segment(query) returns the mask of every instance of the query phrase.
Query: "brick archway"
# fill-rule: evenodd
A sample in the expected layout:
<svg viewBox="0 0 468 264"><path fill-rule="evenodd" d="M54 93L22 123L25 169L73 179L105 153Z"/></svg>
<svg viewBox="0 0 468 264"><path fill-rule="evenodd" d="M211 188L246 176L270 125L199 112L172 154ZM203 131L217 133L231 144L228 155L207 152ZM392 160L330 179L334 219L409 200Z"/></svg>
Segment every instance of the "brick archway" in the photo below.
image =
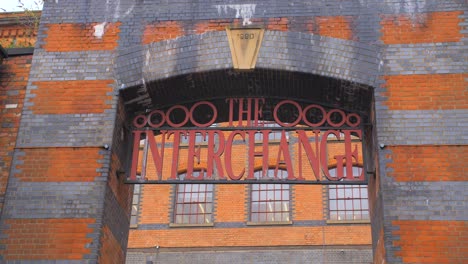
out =
<svg viewBox="0 0 468 264"><path fill-rule="evenodd" d="M237 95L270 96L281 96L293 98L306 98L319 103L332 105L339 108L364 112L368 118L366 122L375 125L374 102L374 93L378 80L380 58L376 47L356 42L309 34L290 32L266 31L257 62L257 69L250 72L237 72L232 69L230 53L226 33L222 31L180 37L176 39L153 43L123 52L117 59L116 71L119 77L118 81L123 104L129 116L157 107L193 100L201 100L211 97L219 97ZM366 126L366 158L369 162L366 172L374 172L370 180L371 206L379 209L375 179L376 174L375 127ZM378 236L382 230L381 211L372 210L374 236ZM240 86L248 86L251 80L258 83L259 91L235 90Z"/></svg>

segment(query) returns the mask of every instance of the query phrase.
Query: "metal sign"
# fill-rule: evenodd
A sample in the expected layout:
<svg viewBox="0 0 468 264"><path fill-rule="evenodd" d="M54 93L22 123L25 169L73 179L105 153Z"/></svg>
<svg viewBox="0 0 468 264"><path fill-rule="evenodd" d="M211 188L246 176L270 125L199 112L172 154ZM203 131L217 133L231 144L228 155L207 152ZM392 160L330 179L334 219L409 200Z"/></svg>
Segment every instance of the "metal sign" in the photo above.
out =
<svg viewBox="0 0 468 264"><path fill-rule="evenodd" d="M237 184L266 182L271 183L322 184L362 184L366 182L363 166L361 117L355 113L348 113L339 109L328 109L316 104L310 104L289 100L277 100L272 103L263 98L229 98L221 103L203 101L188 105L175 105L165 109L159 109L137 116L133 119L133 141L132 162L127 183L224 183ZM144 151L139 147L144 145Z"/></svg>

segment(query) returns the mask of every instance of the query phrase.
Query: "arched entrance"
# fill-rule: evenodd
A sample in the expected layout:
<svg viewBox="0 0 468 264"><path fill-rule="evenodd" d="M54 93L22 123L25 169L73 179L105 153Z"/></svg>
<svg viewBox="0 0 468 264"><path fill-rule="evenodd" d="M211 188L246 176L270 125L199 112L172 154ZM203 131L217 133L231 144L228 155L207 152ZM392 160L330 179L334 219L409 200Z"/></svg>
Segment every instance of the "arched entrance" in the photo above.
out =
<svg viewBox="0 0 468 264"><path fill-rule="evenodd" d="M131 78L122 81L121 95L128 121L139 114L144 114L154 109L167 109L173 105L186 104L204 100L213 101L221 99L237 97L263 97L304 101L321 105L330 109L335 108L357 113L362 117L366 136L363 140L365 159L370 161L363 169L370 180L371 184L375 184L374 152L373 111L373 81L375 77L370 73L352 72L353 65L364 64L369 68L376 67L377 57L369 56L368 50L348 49L334 39L318 38L301 34L287 34L290 41L278 42L278 32L273 33L267 32L265 38L267 47L272 42L277 46L283 46L300 49L308 49L314 55L298 57L293 60L281 60L281 55L261 51L256 70L244 72L232 70L229 64L224 64L225 56L229 56L227 48L223 49L217 54L208 55L209 60L201 60L203 51L210 52L221 40L216 33L210 33L203 36L189 36L176 41L149 46L147 50L141 50L141 74L144 78L131 82ZM135 248L143 249L149 259L155 260L154 256L163 252L163 248L176 248L181 246L154 237L149 244L135 242ZM164 220L155 220L152 227L147 216L140 215L140 227L156 237L165 232ZM192 39L196 39L193 49L197 56L189 52L178 53L177 48ZM166 198L156 196L171 204L175 190L168 187L162 188ZM308 221L295 221L300 225L322 226L326 222ZM138 240L137 236L145 236L138 229L138 225L130 240ZM322 258L329 258L338 252L322 251ZM342 62L346 70L341 71L332 64ZM155 187L145 187L148 191L142 193L148 195L156 191ZM167 62L164 70L154 70L162 66L159 61ZM216 245L208 243L200 247L206 249ZM216 231L197 230L201 233L205 232L209 234ZM219 249L225 249L227 244L219 244ZM325 58L329 58L329 66L324 65ZM183 234L183 228L172 233ZM357 252L346 251L346 257ZM173 215L167 224L170 230ZM229 221L225 221L220 225L229 225ZM236 226L233 230L242 229L242 226ZM337 54L338 50L340 55L330 56L326 54ZM376 194L371 187L370 195ZM266 245L260 243L257 247L261 248ZM375 202L374 197L370 197L371 203ZM133 253L129 251L130 256L137 258ZM255 252L258 256L266 252ZM162 214L169 214L167 208ZM194 249L192 245L188 245L189 250ZM125 69L122 64L118 71ZM239 250L234 244L230 247ZM305 43L300 46L296 41ZM285 247L291 247L286 242ZM200 254L198 260L203 259ZM277 256L285 260L283 256Z"/></svg>

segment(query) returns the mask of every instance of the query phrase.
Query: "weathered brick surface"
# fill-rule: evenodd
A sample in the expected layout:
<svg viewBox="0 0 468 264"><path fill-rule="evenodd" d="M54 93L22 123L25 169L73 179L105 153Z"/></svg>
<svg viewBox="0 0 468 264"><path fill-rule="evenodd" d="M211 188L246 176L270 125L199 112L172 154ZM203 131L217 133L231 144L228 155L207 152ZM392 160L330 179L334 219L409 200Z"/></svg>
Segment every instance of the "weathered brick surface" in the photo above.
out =
<svg viewBox="0 0 468 264"><path fill-rule="evenodd" d="M4 48L18 48L33 47L37 39L38 28L38 24L41 16L41 11L32 11L28 12L21 12L1 13L0 18L3 22L0 28L0 45Z"/></svg>
<svg viewBox="0 0 468 264"><path fill-rule="evenodd" d="M412 44L408 44L388 45L383 48L382 59L382 67L384 70L384 75L402 75L425 74L445 74L466 73L468 68L467 62L468 56L464 51L467 48L463 42L451 42L447 43L438 43L420 44L416 45Z"/></svg>
<svg viewBox="0 0 468 264"><path fill-rule="evenodd" d="M316 17L315 20L316 25L316 29L314 33L316 33L322 36L326 36L336 38L348 40L353 40L356 36L353 32L352 27L353 18L345 16L338 16L336 17Z"/></svg>
<svg viewBox="0 0 468 264"><path fill-rule="evenodd" d="M5 192L13 156L14 149L20 122L21 112L24 102L25 93L32 56L26 55L5 59L0 67L0 95L0 122L0 213L3 206Z"/></svg>
<svg viewBox="0 0 468 264"><path fill-rule="evenodd" d="M114 54L109 51L87 51L65 52L46 52L40 49L35 49L34 63L31 68L30 77L30 81L40 81L45 82L58 81L97 80L113 80L113 66L112 66Z"/></svg>
<svg viewBox="0 0 468 264"><path fill-rule="evenodd" d="M153 106L150 95L158 92L162 80L175 91L182 86L181 96L172 102L188 100L192 91L203 94L207 82L216 82L218 89L211 95L223 97L231 91L223 91L231 79L202 79L195 87L192 76L201 72L222 73L237 76L232 70L229 48L223 28L228 25L260 25L266 28L265 36L253 77L268 79L270 74L292 74L284 88L296 81L297 73L320 76L332 84L332 78L353 83L341 93L329 94L322 82L308 82L300 87L329 97L320 97L320 102L337 107L350 108L353 104L347 98L372 105L372 95L362 99L354 92L374 89L376 116L369 119L377 133L377 138L366 140L378 157L368 171L373 178L373 168L377 169L375 179L371 180L374 249L376 261L386 259L389 263L424 262L463 262L467 256L458 248L450 251L451 257L444 256L451 244L429 243L429 236L421 235L422 243L414 244L419 234L429 234L426 226L453 227L466 220L466 190L464 165L455 160L460 156L466 156L463 146L467 144L466 78L468 56L466 52L467 19L466 0L388 1L319 1L256 1L238 4L213 3L209 1L81 1L46 1L29 83L15 153L2 223L41 218L47 213L58 222L70 218L92 218L97 224L89 254L82 254L82 261L91 263L106 259L106 252L126 248L126 228L131 189L123 186L118 172L127 168L125 124L126 117L118 117L117 90L135 90L140 104L137 112ZM199 247L205 243L212 245L258 245L258 241L266 241L276 245L322 245L324 237L327 243L370 243L361 239L370 232L367 226L327 225L325 220L306 209L319 210L326 206L307 201L293 202L293 226L253 227L245 225L247 202L244 194L249 191L238 186L232 190L245 197L231 204L232 212L222 209L216 217L236 220L216 223L212 228L169 229L172 191L166 188L160 196L143 192L148 197L161 198L161 204L151 204L164 212L158 216L147 217L131 237L138 246L153 248L156 244ZM24 172L30 146L52 150L56 147L101 147L105 144L112 146L110 151L102 150L97 173L103 174L92 181L56 182L26 182L12 176ZM115 83L99 96L99 107L79 109L72 101L63 109L67 114L45 107L46 112L35 111L47 104L38 103L40 87L36 83L55 82L57 87L70 81L78 82L115 79ZM465 231L450 230L445 238L440 232L430 233L442 237L441 241L464 239ZM296 187L293 196L315 200L316 191L308 193L306 187ZM20 234L21 226L3 224L1 234ZM226 186L216 191L221 199L215 202L217 210L228 199ZM236 256L263 260L264 252ZM59 261L67 258L51 250L49 256ZM265 84L269 95L282 95ZM362 237L357 239L350 230L362 232ZM165 103L172 94L167 94L158 99ZM8 249L8 240L3 240L1 250ZM28 204L32 197L48 197ZM82 197L93 191L99 193L86 199ZM292 258L276 252L286 262ZM123 262L123 256L118 254L118 259L108 261ZM79 200L68 205L62 200ZM290 98L301 94L284 93ZM49 99L56 104L66 100ZM176 259L183 260L183 254L178 254ZM191 242L181 238L196 238Z"/></svg>
<svg viewBox="0 0 468 264"><path fill-rule="evenodd" d="M184 31L179 22L173 21L163 21L158 23L146 26L143 34L143 38L142 43L147 44L154 42L158 42L163 40L174 39L183 35L184 35Z"/></svg>
<svg viewBox="0 0 468 264"><path fill-rule="evenodd" d="M468 74L449 74L427 75L410 75L384 76L386 82L387 92L382 94L388 98L384 103L391 110L434 110L439 109L443 110L452 109L468 109L468 92L466 88L468 85Z"/></svg>
<svg viewBox="0 0 468 264"><path fill-rule="evenodd" d="M108 128L113 124L114 119L107 116L112 110L107 111L103 114L73 114L59 115L55 114L49 115L32 115L30 111L23 114L19 131L17 145L19 147L81 147L85 146L90 147L102 147L106 144L110 145L110 140L113 131Z"/></svg>
<svg viewBox="0 0 468 264"><path fill-rule="evenodd" d="M459 24L462 20L459 16L463 13L460 11L453 11L451 12L439 12L412 14L394 15L384 15L381 22L382 28L382 41L386 44L398 44L421 43L450 42L459 42L463 36L460 32L462 28Z"/></svg>
<svg viewBox="0 0 468 264"><path fill-rule="evenodd" d="M273 227L266 226L235 228L177 228L161 230L135 230L130 232L129 239L132 243L132 248L146 248L158 246L162 247L202 247L225 246L242 246L251 247L258 246L260 242L262 246L286 246L309 245L346 245L363 245L370 244L370 227L367 225L338 225L327 227L323 233L323 227L308 226L304 227L279 226ZM183 239L188 237L191 239Z"/></svg>
<svg viewBox="0 0 468 264"><path fill-rule="evenodd" d="M259 52L257 63L257 68L267 68L271 69L304 72L337 78L375 86L378 69L378 49L369 45L343 40L300 33L275 31L266 31L264 37L262 47ZM224 69L231 68L231 56L225 32L209 32L202 35L191 35L173 40L156 43L150 46L131 49L121 53L117 60L117 73L120 77L119 86L124 88L142 84L144 79L158 79L195 72ZM141 68L131 66L141 64Z"/></svg>
<svg viewBox="0 0 468 264"><path fill-rule="evenodd" d="M387 154L388 158L392 160L392 163L387 165L388 171L387 175L397 182L428 182L451 181L459 181L463 182L468 180L468 166L465 159L468 154L468 146L399 146L397 147L390 147L391 154Z"/></svg>
<svg viewBox="0 0 468 264"><path fill-rule="evenodd" d="M22 150L24 154L17 159L22 163L15 168L22 172L15 175L20 181L43 182L82 181L80 182L92 181L97 177L103 175L97 171L101 167L99 161L103 159L103 155L100 153L100 149L94 148L50 148L44 149L37 148L33 149L28 149Z"/></svg>
<svg viewBox="0 0 468 264"><path fill-rule="evenodd" d="M400 258L403 263L463 263L468 259L468 255L467 251L468 247L468 226L466 221L392 221L393 225L398 228L391 233L399 238L394 241L392 246L396 248L396 256Z"/></svg>
<svg viewBox="0 0 468 264"><path fill-rule="evenodd" d="M466 133L468 126L468 112L464 109L458 110L412 110L410 111L404 110L382 111L382 114L378 118L379 126L377 127L378 131L378 138L381 143L385 145L425 145L429 144L444 145L464 145L468 144L468 136Z"/></svg>
<svg viewBox="0 0 468 264"><path fill-rule="evenodd" d="M125 252L121 247L119 243L115 238L112 233L107 226L103 226L103 234L101 237L101 244L103 245L100 250L100 254L98 260L99 263L108 264L112 264L121 262L124 258Z"/></svg>
<svg viewBox="0 0 468 264"><path fill-rule="evenodd" d="M318 212L324 212L324 207L328 207L327 203L324 203L323 198L323 186L298 185L294 185L294 206L293 217L294 221L299 221L322 220L327 218L327 214L326 216Z"/></svg>
<svg viewBox="0 0 468 264"><path fill-rule="evenodd" d="M46 24L46 36L44 39L45 44L41 46L48 52L64 52L75 51L98 50L114 50L117 46L119 27L120 23L108 23L74 24L64 23L66 24Z"/></svg>
<svg viewBox="0 0 468 264"><path fill-rule="evenodd" d="M3 223L9 227L3 230L4 237L0 240L2 244L8 244L5 248L0 249L1 255L4 256L3 260L43 260L47 259L68 260L81 260L92 251L89 247L93 239L86 236L94 230L89 225L95 223L95 219L77 219L15 219L7 220Z"/></svg>
<svg viewBox="0 0 468 264"><path fill-rule="evenodd" d="M372 258L372 251L366 248L350 249L341 247L341 249L331 249L327 248L316 249L312 248L308 249L289 249L275 250L275 248L261 249L237 248L233 250L221 250L213 251L209 249L193 252L185 252L173 250L160 250L156 253L144 252L140 252L137 250L132 250L127 253L126 263L131 264L136 264L145 263L146 260L156 260L162 263L177 263L184 264L195 263L218 264L241 263L247 261L254 263L270 263L272 264L289 263L338 264L355 264L370 263Z"/></svg>
<svg viewBox="0 0 468 264"><path fill-rule="evenodd" d="M102 113L111 107L109 104L112 98L112 86L113 80L102 80L97 81L72 81L50 82L33 82L32 86L37 88L30 91L33 97L29 100L31 104L30 110L31 108L33 114L65 114Z"/></svg>
<svg viewBox="0 0 468 264"><path fill-rule="evenodd" d="M105 198L103 188L103 184L96 184L92 182L21 182L15 179L10 179L9 184L14 190L8 191L3 213L4 218L18 219L41 218L99 218L102 214L102 210L104 205L101 201ZM37 197L35 200L29 197Z"/></svg>

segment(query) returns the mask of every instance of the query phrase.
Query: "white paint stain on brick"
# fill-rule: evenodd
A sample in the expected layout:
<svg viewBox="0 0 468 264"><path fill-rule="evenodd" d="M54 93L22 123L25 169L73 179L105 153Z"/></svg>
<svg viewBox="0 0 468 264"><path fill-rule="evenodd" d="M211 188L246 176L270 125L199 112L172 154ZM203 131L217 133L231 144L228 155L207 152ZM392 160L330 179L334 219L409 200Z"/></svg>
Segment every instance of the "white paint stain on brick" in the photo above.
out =
<svg viewBox="0 0 468 264"><path fill-rule="evenodd" d="M148 66L151 59L151 54L149 50L146 51L145 60L145 65Z"/></svg>
<svg viewBox="0 0 468 264"><path fill-rule="evenodd" d="M94 26L94 33L93 35L97 38L101 39L103 36L105 32L105 27L107 23L105 22L98 24Z"/></svg>
<svg viewBox="0 0 468 264"><path fill-rule="evenodd" d="M243 24L244 26L252 24L250 20L253 16L255 12L256 4L230 4L226 5L214 5L217 9L220 16L224 14L227 14L230 9L237 11L235 17L238 18L242 18L243 20Z"/></svg>
<svg viewBox="0 0 468 264"><path fill-rule="evenodd" d="M18 107L18 104L6 104L5 107L7 109L13 109Z"/></svg>

